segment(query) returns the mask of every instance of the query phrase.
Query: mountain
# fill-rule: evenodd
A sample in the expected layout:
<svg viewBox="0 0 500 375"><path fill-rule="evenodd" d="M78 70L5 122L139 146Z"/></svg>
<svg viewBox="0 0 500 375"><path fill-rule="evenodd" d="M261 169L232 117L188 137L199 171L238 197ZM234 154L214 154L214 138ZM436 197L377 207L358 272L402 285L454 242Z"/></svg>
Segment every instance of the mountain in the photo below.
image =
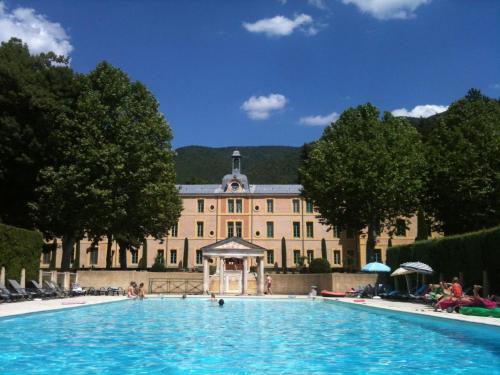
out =
<svg viewBox="0 0 500 375"><path fill-rule="evenodd" d="M225 174L231 173L231 156L234 150L239 150L242 156L241 161L241 173L247 175L250 184L291 184L298 183L297 171L300 160L300 147L280 146L225 147L217 148L198 146L187 146L176 149L177 154L175 160L177 179L178 184L218 184Z"/></svg>

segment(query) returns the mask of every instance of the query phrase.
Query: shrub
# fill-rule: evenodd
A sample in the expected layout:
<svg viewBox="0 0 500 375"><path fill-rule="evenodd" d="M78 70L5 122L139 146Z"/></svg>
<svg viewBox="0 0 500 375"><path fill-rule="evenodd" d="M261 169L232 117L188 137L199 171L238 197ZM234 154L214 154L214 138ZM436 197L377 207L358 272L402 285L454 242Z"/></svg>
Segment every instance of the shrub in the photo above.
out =
<svg viewBox="0 0 500 375"><path fill-rule="evenodd" d="M155 259L155 261L150 270L152 272L165 272L166 270L163 260L160 254L159 253Z"/></svg>
<svg viewBox="0 0 500 375"><path fill-rule="evenodd" d="M329 273L331 272L331 268L330 264L327 259L320 258L316 258L311 261L309 267L309 271L312 273Z"/></svg>
<svg viewBox="0 0 500 375"><path fill-rule="evenodd" d="M500 226L495 228L437 239L417 242L409 245L392 247L387 250L387 264L394 270L402 263L409 261L421 261L431 266L435 272L430 279L437 282L441 273L445 280L449 280L454 276L463 273L465 286L482 283L482 271L487 271L491 290L500 292L500 249L498 245L500 241Z"/></svg>
<svg viewBox="0 0 500 375"><path fill-rule="evenodd" d="M19 280L22 267L26 269L26 280L35 279L37 281L40 262L40 258L43 246L43 242L41 234L37 232L6 225L0 223L0 266L5 266L6 270L6 279L14 279Z"/></svg>

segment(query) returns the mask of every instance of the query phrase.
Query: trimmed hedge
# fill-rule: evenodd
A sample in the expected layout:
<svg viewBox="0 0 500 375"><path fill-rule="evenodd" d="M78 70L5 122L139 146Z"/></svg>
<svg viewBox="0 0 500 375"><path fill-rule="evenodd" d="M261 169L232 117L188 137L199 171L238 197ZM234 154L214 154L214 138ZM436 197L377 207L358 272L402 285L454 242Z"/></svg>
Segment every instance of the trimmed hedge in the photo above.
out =
<svg viewBox="0 0 500 375"><path fill-rule="evenodd" d="M394 271L402 263L410 261L421 261L431 266L435 272L431 277L432 282L439 281L440 273L448 282L454 276L458 276L461 271L464 277L464 285L469 286L476 284L482 284L482 272L487 270L491 292L500 293L500 226L490 229L431 240L416 242L409 245L392 247L387 250L387 263Z"/></svg>
<svg viewBox="0 0 500 375"><path fill-rule="evenodd" d="M43 242L41 233L2 224L0 224L0 266L6 267L6 279L14 279L19 281L22 267L26 269L26 281L33 279L38 280L38 275Z"/></svg>

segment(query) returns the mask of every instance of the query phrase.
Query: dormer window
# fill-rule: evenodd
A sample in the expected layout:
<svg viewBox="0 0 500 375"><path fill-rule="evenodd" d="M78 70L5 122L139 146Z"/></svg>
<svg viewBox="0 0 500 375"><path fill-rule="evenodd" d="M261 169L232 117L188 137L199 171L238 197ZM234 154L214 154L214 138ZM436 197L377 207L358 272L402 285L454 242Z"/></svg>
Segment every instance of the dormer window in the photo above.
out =
<svg viewBox="0 0 500 375"><path fill-rule="evenodd" d="M240 186L238 182L232 182L231 185L231 191L235 192L239 190Z"/></svg>

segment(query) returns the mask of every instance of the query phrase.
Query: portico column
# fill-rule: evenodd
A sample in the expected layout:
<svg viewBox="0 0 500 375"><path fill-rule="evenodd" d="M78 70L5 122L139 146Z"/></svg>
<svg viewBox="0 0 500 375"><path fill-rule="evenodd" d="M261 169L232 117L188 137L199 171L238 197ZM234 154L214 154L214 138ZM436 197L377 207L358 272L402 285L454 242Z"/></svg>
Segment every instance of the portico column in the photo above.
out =
<svg viewBox="0 0 500 375"><path fill-rule="evenodd" d="M224 269L225 261L223 257L219 257L219 294L223 295L224 293Z"/></svg>
<svg viewBox="0 0 500 375"><path fill-rule="evenodd" d="M264 292L264 266L263 257L257 257L257 267L258 265L257 282L258 284L257 289L258 295L262 295Z"/></svg>
<svg viewBox="0 0 500 375"><path fill-rule="evenodd" d="M208 294L209 290L209 264L208 257L203 257L203 293L204 293Z"/></svg>
<svg viewBox="0 0 500 375"><path fill-rule="evenodd" d="M248 293L248 257L243 257L243 274L242 283L243 281L242 290L242 294L245 295Z"/></svg>

